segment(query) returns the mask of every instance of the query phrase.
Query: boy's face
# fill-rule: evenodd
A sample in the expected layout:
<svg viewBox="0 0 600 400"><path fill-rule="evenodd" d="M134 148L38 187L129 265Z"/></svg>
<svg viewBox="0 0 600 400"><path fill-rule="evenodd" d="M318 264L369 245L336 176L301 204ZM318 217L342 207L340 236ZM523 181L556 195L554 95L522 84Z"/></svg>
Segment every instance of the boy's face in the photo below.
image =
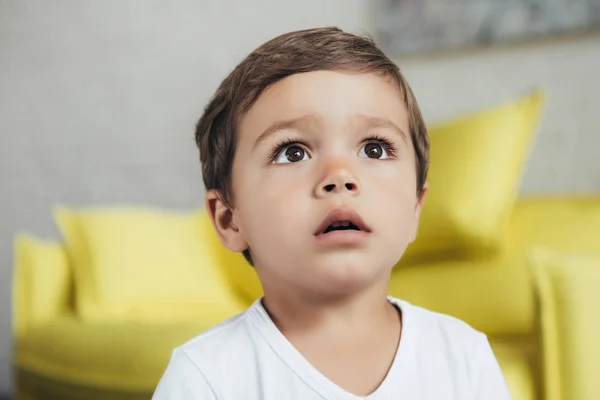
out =
<svg viewBox="0 0 600 400"><path fill-rule="evenodd" d="M399 260L407 245L415 238L423 197L417 196L416 183L415 156L410 137L407 112L397 88L385 78L372 74L319 71L290 76L267 89L239 123L237 147L233 166L232 183L234 202L231 211L217 201L214 193L207 193L207 203L213 202L215 225L223 243L231 250L238 252L250 247L255 266L266 292L277 290L311 292L322 295L343 294L358 290L376 282L385 282L393 265Z"/></svg>

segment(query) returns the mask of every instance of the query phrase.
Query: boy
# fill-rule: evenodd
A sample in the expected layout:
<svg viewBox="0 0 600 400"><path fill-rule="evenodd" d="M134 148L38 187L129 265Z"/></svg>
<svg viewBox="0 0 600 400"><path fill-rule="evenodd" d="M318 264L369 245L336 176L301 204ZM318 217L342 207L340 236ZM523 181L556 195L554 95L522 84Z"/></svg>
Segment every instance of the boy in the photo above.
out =
<svg viewBox="0 0 600 400"><path fill-rule="evenodd" d="M247 310L176 349L154 395L154 400L362 399L468 399L487 400L511 398L486 336L453 317L438 314L387 296L388 281L393 267L416 236L418 220L427 190L428 136L416 100L400 71L369 39L352 35L332 27L286 33L264 44L242 61L220 86L197 125L196 135L206 188L206 206L221 242L230 250L243 253L257 271L265 294Z"/></svg>

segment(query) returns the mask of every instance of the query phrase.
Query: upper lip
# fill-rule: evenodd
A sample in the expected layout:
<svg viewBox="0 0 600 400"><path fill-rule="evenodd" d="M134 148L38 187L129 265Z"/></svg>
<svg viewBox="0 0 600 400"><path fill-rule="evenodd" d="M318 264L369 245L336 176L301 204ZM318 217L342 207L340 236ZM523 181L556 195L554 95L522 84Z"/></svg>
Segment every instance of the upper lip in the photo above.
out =
<svg viewBox="0 0 600 400"><path fill-rule="evenodd" d="M319 226L314 235L319 235L323 233L331 224L338 222L348 222L356 226L362 231L367 232L371 232L370 228L366 225L361 217L357 212L350 208L346 207L342 208L337 208L330 211Z"/></svg>

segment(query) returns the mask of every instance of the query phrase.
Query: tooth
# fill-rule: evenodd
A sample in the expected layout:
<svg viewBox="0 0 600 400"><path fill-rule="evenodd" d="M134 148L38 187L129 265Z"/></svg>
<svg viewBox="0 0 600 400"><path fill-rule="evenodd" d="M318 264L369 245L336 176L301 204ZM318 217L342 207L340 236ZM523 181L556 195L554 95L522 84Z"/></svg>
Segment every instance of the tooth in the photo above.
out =
<svg viewBox="0 0 600 400"><path fill-rule="evenodd" d="M330 225L335 228L335 227L339 227L340 225L340 223L339 222L335 222Z"/></svg>
<svg viewBox="0 0 600 400"><path fill-rule="evenodd" d="M348 227L350 224L350 222L342 222L341 225L345 227Z"/></svg>

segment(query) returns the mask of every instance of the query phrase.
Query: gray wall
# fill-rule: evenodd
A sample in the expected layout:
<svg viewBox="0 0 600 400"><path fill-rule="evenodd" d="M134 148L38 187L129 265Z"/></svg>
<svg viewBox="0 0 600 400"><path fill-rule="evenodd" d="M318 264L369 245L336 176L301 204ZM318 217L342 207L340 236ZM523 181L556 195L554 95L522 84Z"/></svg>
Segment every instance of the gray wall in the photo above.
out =
<svg viewBox="0 0 600 400"><path fill-rule="evenodd" d="M10 335L10 283L13 258L11 241L16 232L24 230L47 237L58 237L49 212L54 203L77 205L102 204L145 204L176 208L196 207L202 202L202 182L192 135L193 126L207 100L225 74L254 47L279 32L315 26L336 25L353 32L369 31L372 12L368 0L353 0L280 2L275 0L229 1L57 1L0 1L0 295L0 392L9 387ZM428 59L400 60L429 121L507 100L538 83L549 90L547 113L524 179L524 192L565 192L600 191L600 163L595 154L599 146L600 79L600 36L586 39Z"/></svg>
<svg viewBox="0 0 600 400"><path fill-rule="evenodd" d="M522 194L565 193L600 193L600 159L597 154L600 147L600 57L600 34L568 39L540 44L488 50L440 57L398 61L415 91L426 119L431 121L492 105L512 98L534 87L546 88L547 102L543 119L523 179Z"/></svg>

